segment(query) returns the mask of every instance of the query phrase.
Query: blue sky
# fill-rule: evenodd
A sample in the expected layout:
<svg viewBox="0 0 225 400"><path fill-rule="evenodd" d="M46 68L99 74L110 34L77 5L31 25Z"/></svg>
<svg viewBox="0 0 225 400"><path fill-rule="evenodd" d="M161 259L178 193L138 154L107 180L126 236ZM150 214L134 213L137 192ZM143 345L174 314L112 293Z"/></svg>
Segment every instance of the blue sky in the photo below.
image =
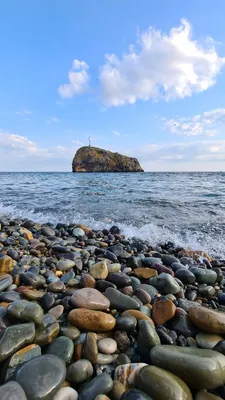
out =
<svg viewBox="0 0 225 400"><path fill-rule="evenodd" d="M164 0L155 1L137 0L8 0L0 3L0 49L1 53L0 74L0 171L70 171L73 154L91 136L93 145L137 157L147 171L170 170L224 170L225 162L225 26L224 22L225 4L223 0L200 0L196 1Z"/></svg>

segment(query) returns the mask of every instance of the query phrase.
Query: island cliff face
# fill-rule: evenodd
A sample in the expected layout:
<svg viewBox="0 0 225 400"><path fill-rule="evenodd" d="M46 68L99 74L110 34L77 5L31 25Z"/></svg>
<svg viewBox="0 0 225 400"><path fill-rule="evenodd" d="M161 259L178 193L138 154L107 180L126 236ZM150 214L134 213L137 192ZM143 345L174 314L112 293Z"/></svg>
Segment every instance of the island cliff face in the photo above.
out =
<svg viewBox="0 0 225 400"><path fill-rule="evenodd" d="M139 163L137 159L125 156L120 154L94 147L85 146L80 148L76 153L72 163L72 172L144 172Z"/></svg>

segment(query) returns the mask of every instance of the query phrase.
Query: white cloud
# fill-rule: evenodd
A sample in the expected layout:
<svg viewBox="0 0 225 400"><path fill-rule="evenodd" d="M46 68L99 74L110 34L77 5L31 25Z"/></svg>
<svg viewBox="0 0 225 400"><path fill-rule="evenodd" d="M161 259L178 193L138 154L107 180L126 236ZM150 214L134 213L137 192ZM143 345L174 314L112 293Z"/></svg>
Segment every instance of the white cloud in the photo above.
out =
<svg viewBox="0 0 225 400"><path fill-rule="evenodd" d="M87 71L89 67L84 61L74 60L73 61L72 68L68 73L68 75L69 83L60 85L58 89L58 91L59 95L63 98L70 98L74 96L74 95L78 95L87 92L89 89L89 83L90 77Z"/></svg>
<svg viewBox="0 0 225 400"><path fill-rule="evenodd" d="M73 140L72 143L78 146L84 146L84 144L78 140Z"/></svg>
<svg viewBox="0 0 225 400"><path fill-rule="evenodd" d="M186 170L195 171L199 170L204 171L211 170L213 171L224 170L225 160L225 140L214 140L203 140L187 142L164 143L154 144L147 144L133 152L133 155L139 159L145 170L151 170L155 171L159 170L164 171L184 171Z"/></svg>
<svg viewBox="0 0 225 400"><path fill-rule="evenodd" d="M49 124L52 123L56 123L60 121L59 118L55 117L52 117L47 120L45 122Z"/></svg>
<svg viewBox="0 0 225 400"><path fill-rule="evenodd" d="M165 120L164 118L164 125L171 133L186 136L197 136L202 135L206 136L211 137L215 135L219 132L221 125L225 123L225 108L220 108L212 110L191 117L181 118L176 118Z"/></svg>
<svg viewBox="0 0 225 400"><path fill-rule="evenodd" d="M120 136L120 133L117 131L113 131L112 133L117 136Z"/></svg>
<svg viewBox="0 0 225 400"><path fill-rule="evenodd" d="M31 115L32 114L31 111L30 111L26 109L25 110L19 111L16 112L16 114L23 117L27 115Z"/></svg>
<svg viewBox="0 0 225 400"><path fill-rule="evenodd" d="M168 34L158 31L151 27L146 31L140 34L138 32L136 46L131 45L127 53L125 53L120 57L114 54L106 54L106 63L101 67L100 76L100 80L102 99L107 106L117 106L129 103L133 104L139 99L145 101L151 99L156 100L161 98L168 100L190 96L194 93L205 91L216 82L216 77L225 62L225 58L220 57L216 51L213 39L209 38L202 44L191 37L191 27L188 21L182 19L180 27L172 28Z"/></svg>

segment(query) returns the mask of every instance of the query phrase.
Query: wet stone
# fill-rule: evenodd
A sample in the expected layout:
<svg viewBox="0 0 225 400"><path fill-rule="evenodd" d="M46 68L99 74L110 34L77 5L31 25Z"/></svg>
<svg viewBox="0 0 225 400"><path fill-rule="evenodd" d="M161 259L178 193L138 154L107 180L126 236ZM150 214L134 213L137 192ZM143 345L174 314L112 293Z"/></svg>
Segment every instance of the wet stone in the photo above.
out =
<svg viewBox="0 0 225 400"><path fill-rule="evenodd" d="M47 354L52 354L57 356L62 359L65 363L65 364L69 363L73 355L74 350L74 346L73 341L69 338L65 336L61 336L61 337L56 338L48 347L46 351Z"/></svg>
<svg viewBox="0 0 225 400"><path fill-rule="evenodd" d="M108 281L116 285L118 289L119 288L122 288L126 286L130 286L132 282L131 281L130 277L122 273L112 273L108 275L107 280Z"/></svg>
<svg viewBox="0 0 225 400"><path fill-rule="evenodd" d="M38 400L36 399L45 400L51 400L53 396L57 391L61 385L64 381L66 376L66 370L65 365L61 359L53 355L48 354L37 357L29 361L20 367L16 375L16 380L23 388L29 400ZM46 376L48 377L46 380Z"/></svg>
<svg viewBox="0 0 225 400"><path fill-rule="evenodd" d="M18 350L23 347L33 342L35 335L35 326L33 322L29 323L14 325L7 327L0 338L0 362L4 361L6 359Z"/></svg>
<svg viewBox="0 0 225 400"><path fill-rule="evenodd" d="M75 266L75 262L72 260L65 259L63 260L59 260L57 264L57 269L61 271L66 271Z"/></svg>
<svg viewBox="0 0 225 400"><path fill-rule="evenodd" d="M88 360L93 364L97 362L98 354L98 347L96 339L95 334L91 333L88 333L85 340L83 348L83 357Z"/></svg>
<svg viewBox="0 0 225 400"><path fill-rule="evenodd" d="M148 321L142 320L140 320L138 326L139 324L139 328L137 340L137 350L142 362L150 363L150 350L155 346L161 344L160 339L154 327Z"/></svg>
<svg viewBox="0 0 225 400"><path fill-rule="evenodd" d="M46 282L44 277L40 275L33 274L32 272L25 272L20 275L21 280L27 285L29 285L36 289L41 288L45 283Z"/></svg>
<svg viewBox="0 0 225 400"><path fill-rule="evenodd" d="M83 288L78 290L72 295L71 302L74 307L90 309L95 310L105 310L109 309L110 305L110 303L107 297L97 290L93 288Z"/></svg>
<svg viewBox="0 0 225 400"><path fill-rule="evenodd" d="M0 292L1 292L9 287L13 282L12 276L8 274L0 274Z"/></svg>
<svg viewBox="0 0 225 400"><path fill-rule="evenodd" d="M80 336L80 332L76 327L72 326L62 326L60 329L60 334L64 336L69 337L71 340L76 341Z"/></svg>
<svg viewBox="0 0 225 400"><path fill-rule="evenodd" d="M150 278L149 283L149 284L153 286L163 294L176 294L180 291L180 287L179 285L174 278L170 275L165 273L161 273L160 275L156 277Z"/></svg>
<svg viewBox="0 0 225 400"><path fill-rule="evenodd" d="M89 382L85 384L79 394L79 400L95 400L96 397L100 394L108 394L111 390L113 386L113 382L111 378L108 374L104 373L94 378Z"/></svg>
<svg viewBox="0 0 225 400"><path fill-rule="evenodd" d="M116 321L113 316L100 311L88 310L83 308L79 308L71 311L68 316L68 319L72 325L76 326L78 329L82 329L90 331L101 332L112 330L114 328Z"/></svg>
<svg viewBox="0 0 225 400"><path fill-rule="evenodd" d="M214 349L215 346L221 341L223 341L223 337L221 335L215 334L210 334L201 332L196 335L196 340L198 347L206 349Z"/></svg>
<svg viewBox="0 0 225 400"><path fill-rule="evenodd" d="M141 391L136 389L131 389L123 393L122 398L121 396L120 400L152 400L152 398L148 396L148 395Z"/></svg>
<svg viewBox="0 0 225 400"><path fill-rule="evenodd" d="M14 381L10 381L12 382L8 382L1 386L0 387L0 399L3 400L27 400L26 394L25 393L21 385Z"/></svg>
<svg viewBox="0 0 225 400"><path fill-rule="evenodd" d="M139 303L134 299L122 293L116 289L112 288L108 288L105 292L105 295L108 299L110 303L110 307L118 310L123 311L131 309L139 309L140 307Z"/></svg>
<svg viewBox="0 0 225 400"><path fill-rule="evenodd" d="M183 283L186 284L193 284L195 281L195 275L190 271L186 269L180 269L176 271L175 276L177 278Z"/></svg>
<svg viewBox="0 0 225 400"><path fill-rule="evenodd" d="M102 261L95 264L90 268L89 272L91 276L95 279L106 279L108 275L108 269L107 265L105 261Z"/></svg>
<svg viewBox="0 0 225 400"><path fill-rule="evenodd" d="M7 365L7 369L5 377L5 381L13 379L15 373L18 367L24 363L36 357L41 355L41 350L40 346L33 344L30 345L25 347L13 354L8 361Z"/></svg>
<svg viewBox="0 0 225 400"><path fill-rule="evenodd" d="M101 353L108 354L112 354L116 352L117 348L117 344L115 340L110 338L102 338L98 343L98 348Z"/></svg>
<svg viewBox="0 0 225 400"><path fill-rule="evenodd" d="M19 300L21 297L20 293L13 291L5 291L7 292L2 292L0 295L0 302L12 302L16 300Z"/></svg>
<svg viewBox="0 0 225 400"><path fill-rule="evenodd" d="M160 299L158 300L160 301L155 301L152 308L152 318L156 325L162 325L174 317L176 311L176 307L172 301L168 299L164 298Z"/></svg>
<svg viewBox="0 0 225 400"><path fill-rule="evenodd" d="M55 300L54 296L50 293L45 293L42 297L40 302L42 307L45 311L47 311L51 308L52 308L55 302Z"/></svg>
<svg viewBox="0 0 225 400"><path fill-rule="evenodd" d="M195 267L193 267L189 270L195 275L197 283L203 284L205 283L210 285L216 282L217 278L217 274L215 271L208 269L199 268Z"/></svg>
<svg viewBox="0 0 225 400"><path fill-rule="evenodd" d="M61 387L54 396L52 400L77 400L78 398L78 394L76 390L70 387Z"/></svg>
<svg viewBox="0 0 225 400"><path fill-rule="evenodd" d="M69 365L67 369L67 374L66 379L70 382L77 384L83 383L90 380L93 374L93 367L89 360L83 359L81 359Z"/></svg>
<svg viewBox="0 0 225 400"><path fill-rule="evenodd" d="M25 300L17 300L12 303L11 304L8 309L8 315L11 317L16 318L23 321L32 321L36 324L40 324L43 318L43 311L39 304Z"/></svg>
<svg viewBox="0 0 225 400"><path fill-rule="evenodd" d="M194 307L189 310L189 317L194 324L200 329L205 332L212 333L225 334L225 313L213 310L208 308L202 307Z"/></svg>

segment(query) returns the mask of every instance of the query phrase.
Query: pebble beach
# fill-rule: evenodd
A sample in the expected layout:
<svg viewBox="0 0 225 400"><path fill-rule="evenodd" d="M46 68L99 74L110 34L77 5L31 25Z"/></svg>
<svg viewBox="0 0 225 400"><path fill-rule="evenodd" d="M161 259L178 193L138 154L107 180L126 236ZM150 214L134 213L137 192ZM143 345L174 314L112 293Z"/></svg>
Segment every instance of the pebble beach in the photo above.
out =
<svg viewBox="0 0 225 400"><path fill-rule="evenodd" d="M204 252L176 246L173 242L162 242L156 245L144 240L126 238L117 225L108 229L94 230L87 226L78 224L41 224L28 219L3 217L0 223L0 400L210 400L225 399L225 262L221 259Z"/></svg>

